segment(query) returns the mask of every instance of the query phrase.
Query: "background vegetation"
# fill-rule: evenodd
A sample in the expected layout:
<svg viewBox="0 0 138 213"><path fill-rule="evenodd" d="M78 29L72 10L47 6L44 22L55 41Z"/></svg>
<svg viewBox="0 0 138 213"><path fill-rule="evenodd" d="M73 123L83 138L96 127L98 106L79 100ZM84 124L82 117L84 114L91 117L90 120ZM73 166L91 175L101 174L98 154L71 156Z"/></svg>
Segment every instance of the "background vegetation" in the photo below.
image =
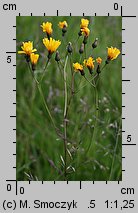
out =
<svg viewBox="0 0 138 213"><path fill-rule="evenodd" d="M70 149L73 159L72 165L76 170L68 175L68 180L121 180L122 141L121 134L121 108L122 104L121 95L121 56L116 60L111 62L105 69L101 75L99 85L99 118L95 134L90 151L86 155L86 151L90 142L93 130L95 117L94 98L94 92L91 85L87 84L73 99L69 115L68 132L68 137L74 142L70 144ZM26 62L22 55L17 55L17 146L17 180L63 180L63 177L59 174L62 169L61 163L61 156L64 156L63 147L63 140L57 136L53 128L48 115L45 111L39 94L28 70ZM17 51L23 43L21 42L30 40L34 42L34 46L40 54L40 59L36 71L40 76L40 72L46 61L47 52L42 42L45 35L40 27L43 22L49 21L53 23L53 38L61 40L62 45L58 48L63 62L64 63L67 43L71 41L76 52L78 52L82 38L77 41L81 17L17 17ZM87 57L91 54L95 57L100 56L105 62L107 55L107 47L113 46L121 49L121 25L121 17L85 17L90 20L89 29L92 30L88 40L87 49ZM57 126L63 131L64 82L53 56L48 67L43 85L43 89L45 94L45 98L50 108ZM61 30L57 26L59 21L67 20L68 26L66 35L63 40ZM100 40L97 48L92 52L91 44L97 36ZM79 61L80 57L79 53L73 55L73 62ZM75 86L80 80L81 76L79 73L75 75ZM70 67L68 61L67 70Z"/></svg>

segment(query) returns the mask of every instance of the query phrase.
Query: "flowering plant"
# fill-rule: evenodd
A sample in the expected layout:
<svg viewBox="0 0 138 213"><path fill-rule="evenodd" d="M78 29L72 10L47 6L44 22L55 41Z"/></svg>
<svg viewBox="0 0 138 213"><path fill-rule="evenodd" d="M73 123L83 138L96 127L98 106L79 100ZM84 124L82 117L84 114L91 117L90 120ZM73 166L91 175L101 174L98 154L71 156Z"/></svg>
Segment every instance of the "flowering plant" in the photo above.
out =
<svg viewBox="0 0 138 213"><path fill-rule="evenodd" d="M58 165L49 157L48 150L45 151L47 160L51 166L59 173L59 180L70 180L71 175L79 174L79 166L89 160L91 163L94 155L92 150L96 139L97 130L99 127L101 120L100 115L101 117L102 110L100 106L100 99L99 97L101 80L107 68L115 65L111 62L117 59L120 54L119 48L110 46L105 49L106 53L105 56L95 53L98 48L102 51L100 48L100 44L101 40L97 38L93 38L92 30L94 30L90 18L80 18L80 23L78 23L79 29L76 35L73 34L74 41L68 41L68 34L70 29L70 25L69 21L61 19L56 26L61 34L61 38L54 37L54 23L48 21L44 22L40 25L41 33L44 35L40 45L42 45L43 52L39 51L39 44L37 48L34 48L36 42L30 41L23 42L18 53L24 55L28 69L32 77L32 82L34 83L35 87L39 93L43 106L46 111L44 121L46 117L46 126L49 119L55 134L62 143L63 151L58 153L60 163ZM63 94L61 103L61 113L60 114L62 122L58 123L54 117L54 113L48 101L48 96L46 96L46 92L43 87L46 82L47 76L49 72L52 72L51 67L52 63L56 68L55 72L59 72L61 80L58 84L62 86ZM89 107L83 103L84 105L83 113L85 114L85 118L81 118L85 120L78 121L77 119L73 121L72 118L71 112L76 110L76 116L82 112L78 112L73 105L76 100L85 88L89 88L93 98L93 102L91 102L92 111L89 114ZM83 138L82 130L89 127L90 127L89 139L87 143L83 146L85 142L85 137ZM114 163L110 167L109 179L112 179ZM70 127L74 122L74 130ZM64 52L60 49L64 46ZM38 67L42 67L39 71ZM91 46L87 46L90 44L91 39ZM85 101L80 98L80 101ZM45 49L47 52L45 55ZM113 157L113 163L114 161L114 155ZM90 120L86 122L87 119ZM81 155L83 156L81 160ZM85 96L87 96L86 92ZM54 80L54 73L53 78Z"/></svg>

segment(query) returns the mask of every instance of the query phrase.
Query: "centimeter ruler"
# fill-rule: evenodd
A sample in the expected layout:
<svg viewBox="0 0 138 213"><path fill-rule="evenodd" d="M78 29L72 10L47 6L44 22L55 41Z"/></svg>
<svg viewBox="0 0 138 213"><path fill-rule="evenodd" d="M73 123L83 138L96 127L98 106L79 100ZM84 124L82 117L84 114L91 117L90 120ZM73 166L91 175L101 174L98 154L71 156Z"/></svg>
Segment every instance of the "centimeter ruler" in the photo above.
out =
<svg viewBox="0 0 138 213"><path fill-rule="evenodd" d="M1 107L1 129L0 160L1 175L0 182L0 212L6 211L11 212L22 211L31 212L35 210L43 212L47 211L56 212L72 211L77 212L83 211L88 212L92 211L96 213L102 210L112 212L137 212L137 202L136 198L138 186L137 181L138 176L136 172L135 164L137 163L136 129L137 125L135 115L137 104L136 96L137 86L136 81L137 77L136 50L135 45L137 42L137 34L135 26L137 26L137 18L133 8L137 7L137 3L133 4L127 1L116 2L107 0L103 2L99 1L88 1L76 3L71 1L66 3L61 1L55 3L46 1L37 2L19 1L8 2L2 0L0 4L1 15L1 57L0 61L1 65L1 83L0 87ZM99 181L84 182L86 181L66 182L26 181L16 181L16 42L16 16L51 16L49 15L60 16L86 16L122 16L122 113L122 123L123 127L122 132L122 172L123 180L115 182Z"/></svg>

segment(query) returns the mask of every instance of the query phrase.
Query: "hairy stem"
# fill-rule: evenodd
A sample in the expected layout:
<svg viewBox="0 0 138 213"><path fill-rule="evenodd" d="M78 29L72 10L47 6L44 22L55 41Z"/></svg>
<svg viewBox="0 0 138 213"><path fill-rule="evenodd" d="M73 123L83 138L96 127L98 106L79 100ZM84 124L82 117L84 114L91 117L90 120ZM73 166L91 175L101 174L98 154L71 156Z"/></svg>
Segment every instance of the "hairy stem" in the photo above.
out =
<svg viewBox="0 0 138 213"><path fill-rule="evenodd" d="M66 57L64 68L64 99L65 97L64 104L64 163L65 161L64 170L64 178L66 181L67 176L66 178L67 174L67 103L68 99L67 88L67 78L66 69L68 58L68 54Z"/></svg>

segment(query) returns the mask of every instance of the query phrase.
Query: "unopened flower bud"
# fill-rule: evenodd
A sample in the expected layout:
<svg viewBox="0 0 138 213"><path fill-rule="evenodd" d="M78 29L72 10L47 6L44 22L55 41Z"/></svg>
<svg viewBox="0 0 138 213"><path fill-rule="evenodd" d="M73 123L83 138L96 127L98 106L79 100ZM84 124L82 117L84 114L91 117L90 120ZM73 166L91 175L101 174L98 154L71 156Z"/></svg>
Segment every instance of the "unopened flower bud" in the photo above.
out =
<svg viewBox="0 0 138 213"><path fill-rule="evenodd" d="M62 29L62 36L64 36L67 31L67 27L65 25Z"/></svg>
<svg viewBox="0 0 138 213"><path fill-rule="evenodd" d="M82 35L81 29L78 34L79 36L83 36Z"/></svg>
<svg viewBox="0 0 138 213"><path fill-rule="evenodd" d="M58 51L56 51L55 59L58 63L60 60L60 55Z"/></svg>
<svg viewBox="0 0 138 213"><path fill-rule="evenodd" d="M93 48L96 48L98 44L98 39L97 37L92 45Z"/></svg>
<svg viewBox="0 0 138 213"><path fill-rule="evenodd" d="M80 49L79 48L79 52L81 55L84 51L84 43L82 43Z"/></svg>
<svg viewBox="0 0 138 213"><path fill-rule="evenodd" d="M88 66L89 72L92 76L93 72L93 69L89 67Z"/></svg>
<svg viewBox="0 0 138 213"><path fill-rule="evenodd" d="M71 42L69 42L67 48L68 53L72 53L72 51L73 51Z"/></svg>
<svg viewBox="0 0 138 213"><path fill-rule="evenodd" d="M96 70L97 74L100 74L101 72L99 63Z"/></svg>

